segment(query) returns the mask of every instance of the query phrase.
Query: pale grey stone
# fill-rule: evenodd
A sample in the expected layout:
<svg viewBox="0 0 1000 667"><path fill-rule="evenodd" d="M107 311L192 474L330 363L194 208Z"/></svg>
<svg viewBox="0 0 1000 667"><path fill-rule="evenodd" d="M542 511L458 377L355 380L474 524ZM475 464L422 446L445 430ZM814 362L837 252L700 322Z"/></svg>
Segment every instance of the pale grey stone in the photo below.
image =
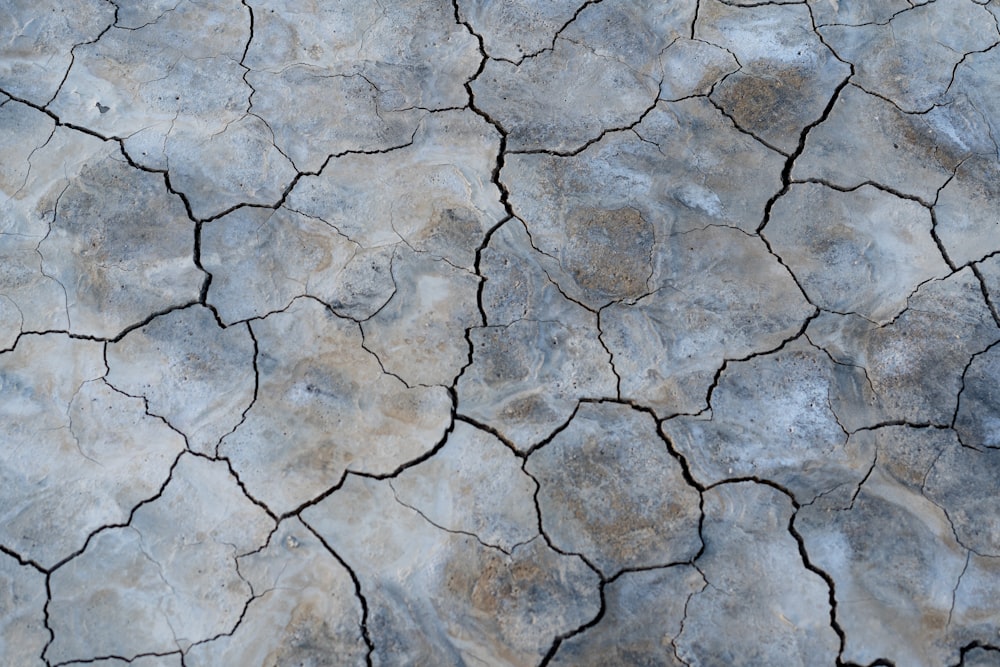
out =
<svg viewBox="0 0 1000 667"><path fill-rule="evenodd" d="M415 509L434 524L447 530L473 535L484 544L497 547L509 553L517 546L533 539L538 535L538 518L534 504L536 484L522 469L521 460L494 436L463 421L457 421L444 446L426 461L407 469L390 483L399 502Z"/></svg>
<svg viewBox="0 0 1000 667"><path fill-rule="evenodd" d="M935 205L936 232L951 261L958 266L981 259L994 252L1000 251L1000 224L995 211L995 203L1000 197L1000 162L997 155L989 156L973 156L959 165L954 177L941 189Z"/></svg>
<svg viewBox="0 0 1000 667"><path fill-rule="evenodd" d="M17 560L5 553L0 553L0 654L5 662L11 665L38 666L45 664L41 657L43 649L50 639L45 625L45 606L47 598L44 575L29 566L19 564Z"/></svg>
<svg viewBox="0 0 1000 667"><path fill-rule="evenodd" d="M474 75L481 61L476 39L464 27L456 22L454 5L446 0L418 0L411 2L382 3L377 0L338 0L320 3L304 3L293 0L252 0L247 4L254 9L254 35L244 63L251 69L277 73L297 65L331 76L360 74L379 91L378 111L395 112L413 108L438 109L461 107L469 100L463 84ZM343 100L335 98L331 102L343 104ZM352 124L362 120L351 118ZM372 149L368 144L360 149Z"/></svg>
<svg viewBox="0 0 1000 667"><path fill-rule="evenodd" d="M287 310L251 324L258 346L259 392L243 423L220 443L219 454L229 459L251 495L265 503L276 515L290 512L337 484L348 469L383 475L432 449L441 439L450 421L451 402L444 387L410 387L382 370L376 358L364 348L359 324L336 316L314 300L300 298Z"/></svg>
<svg viewBox="0 0 1000 667"><path fill-rule="evenodd" d="M981 451L961 446L954 432L950 431L930 434L936 437L936 449L940 453L929 470L922 489L927 498L944 510L953 526L957 538L961 545L981 556L1000 557L1000 499L993 491L1000 468L1000 451L989 449Z"/></svg>
<svg viewBox="0 0 1000 667"><path fill-rule="evenodd" d="M255 10L254 36L244 61L251 69L246 78L254 90L251 109L273 129L275 142L300 170L317 172L329 156L351 151L372 152L407 143L427 110L463 107L469 98L462 83L474 75L481 58L473 36L454 21L454 10L449 2L433 1L382 4L374 1L325 3L320 7L294 2L251 2Z"/></svg>
<svg viewBox="0 0 1000 667"><path fill-rule="evenodd" d="M973 358L964 373L961 392L958 396L958 407L955 417L954 427L963 443L969 447L980 448L984 447L1000 449L1000 387L996 381L1000 376L1000 347L994 346L982 354Z"/></svg>
<svg viewBox="0 0 1000 667"><path fill-rule="evenodd" d="M607 579L626 569L645 568L691 561L700 551L699 523L701 519L700 496L697 490L687 484L681 467L658 434L656 423L652 416L626 405L611 403L586 403L581 405L568 426L528 458L525 469L540 484L537 496L543 531L560 551L580 554L598 567Z"/></svg>
<svg viewBox="0 0 1000 667"><path fill-rule="evenodd" d="M99 532L89 543L86 551L51 574L52 598L47 610L54 637L44 656L54 662L112 656L129 659L141 653L162 653L187 649L194 643L233 631L253 593L237 567L237 557L262 547L274 526L273 521L243 494L224 462L214 462L188 454L181 457L162 496L136 510L129 525Z"/></svg>
<svg viewBox="0 0 1000 667"><path fill-rule="evenodd" d="M875 3L864 0L807 0L816 24L819 28L827 24L860 25L872 23L885 24L898 12L909 9L914 5L923 3L917 2L911 3L906 0L885 0Z"/></svg>
<svg viewBox="0 0 1000 667"><path fill-rule="evenodd" d="M773 250L792 271L812 303L823 309L859 315L884 325L906 308L907 299L917 286L929 280L946 277L950 271L933 239L931 212L916 202L900 198L868 185L850 192L841 192L820 184L792 184L787 193L775 202L768 225L762 232Z"/></svg>
<svg viewBox="0 0 1000 667"><path fill-rule="evenodd" d="M523 225L517 220L512 220L496 231L482 254L481 269L485 278L482 300L488 326L470 330L473 353L472 363L460 377L457 386L459 412L495 428L522 452L544 438L570 417L581 397L613 397L616 393L616 381L608 353L600 342L596 315L563 297L547 275Z"/></svg>
<svg viewBox="0 0 1000 667"><path fill-rule="evenodd" d="M0 409L0 543L48 568L82 548L89 534L101 526L126 521L134 505L156 494L167 478L170 465L185 446L182 437L159 420L146 415L142 401L116 392L101 379L105 370L101 344L56 334L23 336L13 351L0 355L0 385L4 396Z"/></svg>
<svg viewBox="0 0 1000 667"><path fill-rule="evenodd" d="M938 191L953 174L955 169L969 153L968 147L940 109L921 115L910 115L902 112L891 103L849 84L841 92L828 118L808 134L803 153L795 162L791 174L792 180L821 179L843 188L855 188L867 182L874 182L898 192L919 198L926 203L933 203Z"/></svg>
<svg viewBox="0 0 1000 667"><path fill-rule="evenodd" d="M788 530L794 510L789 498L771 487L749 481L716 487L704 493L705 520L702 529L706 549L697 564L707 583L702 591L694 594L687 604L683 628L675 640L678 658L691 667L706 667L710 665L787 665L806 666L835 664L839 641L831 626L827 583L805 567L796 542Z"/></svg>
<svg viewBox="0 0 1000 667"><path fill-rule="evenodd" d="M833 363L827 354L798 339L776 352L745 361L727 364L712 395L710 416L676 418L662 423L663 432L685 458L695 479L707 486L727 479L753 477L778 483L792 492L800 503L810 502L817 496L843 484L856 484L868 471L874 458L874 449L851 439L838 420L837 410L847 413L871 400L872 396L862 369Z"/></svg>
<svg viewBox="0 0 1000 667"><path fill-rule="evenodd" d="M677 656L674 649L674 641L682 626L688 601L693 594L703 589L706 583L699 571L692 566L680 565L662 569L624 573L604 588L605 614L597 625L563 642L551 663L555 666L602 667L609 665L642 665L648 667L681 667L685 664Z"/></svg>
<svg viewBox="0 0 1000 667"><path fill-rule="evenodd" d="M732 51L742 68L717 85L712 96L740 127L787 154L795 151L803 128L819 119L838 85L850 75L850 67L839 61L813 30L808 7L802 4L758 4L740 8L717 0L704 0L699 7L695 36Z"/></svg>
<svg viewBox="0 0 1000 667"><path fill-rule="evenodd" d="M80 334L113 338L127 328L169 307L186 304L197 300L204 277L193 262L194 224L187 216L182 199L168 191L161 175L133 169L109 144L84 164L59 195L46 236L38 245L43 274L56 280L65 290L66 308L70 331Z"/></svg>
<svg viewBox="0 0 1000 667"><path fill-rule="evenodd" d="M1000 41L996 22L984 8L967 0L936 0L900 13L886 23L857 26L830 25L819 28L819 32L841 58L854 64L853 82L864 89L885 96L907 113L927 111L949 89L955 68L966 53L983 50Z"/></svg>
<svg viewBox="0 0 1000 667"><path fill-rule="evenodd" d="M482 72L472 83L475 104L508 131L508 148L513 151L573 151L598 138L607 130L634 125L656 101L663 72L658 55L676 38L688 35L695 8L693 0L667 4L644 0L640 2L609 1L587 7L565 33L555 40L554 48L517 65L502 60L488 60Z"/></svg>
<svg viewBox="0 0 1000 667"><path fill-rule="evenodd" d="M51 108L61 118L102 134L122 138L132 158L145 167L170 171L174 187L188 196L194 215L200 218L216 215L240 203L274 204L297 173L293 166L274 144L272 132L262 119L248 114L252 90L243 77L247 70L241 63L250 36L251 18L247 7L236 0L202 3L184 0L154 20L134 29L112 27L99 41L76 48L72 67Z"/></svg>
<svg viewBox="0 0 1000 667"><path fill-rule="evenodd" d="M287 207L323 221L364 249L403 243L416 251L447 260L457 266L472 270L476 253L487 231L506 216L497 187L489 178L496 161L500 137L494 128L470 111L450 111L431 115L422 122L410 145L382 154L345 156L331 160L319 176L302 178L288 197Z"/></svg>
<svg viewBox="0 0 1000 667"><path fill-rule="evenodd" d="M12 95L25 99L36 105L45 105L55 96L64 77L74 58L75 45L94 40L115 21L115 7L110 3L99 0L84 0L69 5L58 0L11 0L0 5L0 34L6 35L0 48L0 88Z"/></svg>
<svg viewBox="0 0 1000 667"><path fill-rule="evenodd" d="M541 537L515 548L511 554L482 545L473 537L451 533L436 527L396 499L388 482L350 475L342 487L321 502L304 510L302 516L357 574L369 605L368 627L375 648L373 665L429 664L458 665L479 662L495 665L535 664L540 661L555 638L591 620L599 612L598 576L576 556L561 555L547 546Z"/></svg>
<svg viewBox="0 0 1000 667"><path fill-rule="evenodd" d="M576 14L581 8L580 0L554 0L540 4L529 0L457 0L460 18L469 23L474 32L482 37L484 51L491 58L520 64L525 57L532 57L551 47L558 33Z"/></svg>
<svg viewBox="0 0 1000 667"><path fill-rule="evenodd" d="M208 302L218 309L221 319L228 324L246 319L262 317L285 308L298 296L313 295L347 317L367 319L386 303L395 290L390 268L394 252L393 247L363 248L323 220L281 208L275 210L264 208L242 208L202 226L202 265L213 277L207 296Z"/></svg>
<svg viewBox="0 0 1000 667"><path fill-rule="evenodd" d="M987 143L982 152L1000 157L1000 149L997 144L1000 134L1000 102L995 95L991 95L988 91L995 81L997 68L1000 63L1000 48L988 48L983 53L969 53L955 69L953 82L947 97L956 101L967 100L971 108L971 114L980 117L986 126L986 130L980 132ZM994 14L994 21L1000 22L1000 6L994 1L985 7Z"/></svg>
<svg viewBox="0 0 1000 667"><path fill-rule="evenodd" d="M218 665L364 665L367 651L361 634L362 608L349 573L313 533L296 518L281 523L271 536L268 545L260 551L238 558L239 571L251 587L253 596L240 623L233 633L193 647L185 654L185 665L192 667L212 667Z"/></svg>
<svg viewBox="0 0 1000 667"><path fill-rule="evenodd" d="M768 252L763 242L735 228L711 227L666 237L657 258L661 265L653 292L633 303L614 303L601 312L601 328L621 381L621 396L655 409L662 416L677 413L695 413L705 408L706 393L723 361L773 349L800 330L808 316L815 310L804 298L787 270Z"/></svg>
<svg viewBox="0 0 1000 667"><path fill-rule="evenodd" d="M663 79L660 86L660 100L675 101L691 96L708 95L721 80L739 69L740 65L731 51L698 39L678 38L663 51L661 58L663 69Z"/></svg>
<svg viewBox="0 0 1000 667"><path fill-rule="evenodd" d="M188 445L193 451L212 456L220 439L239 424L255 393L254 342L245 324L222 329L207 308L196 306L159 316L140 329L134 330L119 342L108 345L106 356L109 372L106 379L112 386L130 395L144 397L148 412L164 418L185 436Z"/></svg>
<svg viewBox="0 0 1000 667"><path fill-rule="evenodd" d="M966 564L966 551L956 542L946 512L921 494L921 484L940 446L929 447L919 441L938 436L925 430L893 427L879 430L874 439L879 451L875 469L858 490L826 496L800 510L794 522L812 562L833 578L838 622L846 634L842 660L864 665L881 658L901 667L957 663L958 649L947 640L955 592Z"/></svg>
<svg viewBox="0 0 1000 667"><path fill-rule="evenodd" d="M984 649L974 649L964 654L964 667L997 667L1000 663L1000 652L996 648L999 634L1000 616L995 601L1000 593L1000 559L969 553L968 564L954 593L954 605L951 611L953 644L957 646L984 645L994 647L988 651Z"/></svg>
<svg viewBox="0 0 1000 667"><path fill-rule="evenodd" d="M542 259L547 271L569 295L595 309L621 299L636 299L655 289L661 267L672 252L671 234L690 231L712 225L728 225L753 233L761 222L767 199L780 189L781 156L741 133L705 99L659 104L633 132L610 134L577 156L511 155L500 176L512 191L511 204L530 230L532 243L545 255ZM744 186L753 179L753 188Z"/></svg>
<svg viewBox="0 0 1000 667"><path fill-rule="evenodd" d="M841 419L849 431L882 422L900 420L915 423L950 424L955 411L964 371L973 355L984 350L1000 338L1000 333L982 296L980 285L970 269L966 268L945 279L924 284L909 300L908 309L890 324L881 327L859 317L824 313L810 323L807 334L812 342L828 350L838 361L864 367L875 395L875 401L842 414Z"/></svg>
<svg viewBox="0 0 1000 667"><path fill-rule="evenodd" d="M369 319L361 323L366 347L376 355L387 372L397 375L409 385L452 386L462 370L469 362L470 350L465 331L483 324L476 300L480 278L464 269L457 268L448 262L419 253L404 251L393 261L392 274L397 289L385 306Z"/></svg>

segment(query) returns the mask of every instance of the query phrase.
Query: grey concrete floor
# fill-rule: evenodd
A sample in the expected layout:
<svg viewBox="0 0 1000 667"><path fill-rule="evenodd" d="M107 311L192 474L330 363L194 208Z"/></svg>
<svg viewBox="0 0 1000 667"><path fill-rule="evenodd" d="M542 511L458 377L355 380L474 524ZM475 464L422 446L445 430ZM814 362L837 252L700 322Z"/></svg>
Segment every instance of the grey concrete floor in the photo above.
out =
<svg viewBox="0 0 1000 667"><path fill-rule="evenodd" d="M1000 653L1000 1L987 0L2 0L0 17L0 665L135 667L383 665L998 666Z"/></svg>

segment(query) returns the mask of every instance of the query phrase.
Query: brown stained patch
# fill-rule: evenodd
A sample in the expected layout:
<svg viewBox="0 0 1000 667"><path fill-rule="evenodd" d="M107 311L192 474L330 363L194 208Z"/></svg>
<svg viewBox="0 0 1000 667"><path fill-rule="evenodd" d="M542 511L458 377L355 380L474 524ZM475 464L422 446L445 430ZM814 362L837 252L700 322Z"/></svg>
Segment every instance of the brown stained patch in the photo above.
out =
<svg viewBox="0 0 1000 667"><path fill-rule="evenodd" d="M481 341L477 346L478 355L477 361L482 364L481 376L486 384L493 386L503 385L527 379L531 371L523 345L519 344L520 340L505 329L490 328L483 332Z"/></svg>
<svg viewBox="0 0 1000 667"><path fill-rule="evenodd" d="M614 299L636 298L647 292L647 281L652 272L650 257L655 238L652 225L634 208L623 208L618 210L586 209L575 211L568 221L566 232L568 239L562 262L563 268L570 273L578 285L599 298Z"/></svg>
<svg viewBox="0 0 1000 667"><path fill-rule="evenodd" d="M478 214L473 209L449 207L441 209L435 209L429 222L414 240L415 244L433 253L445 256L469 254L474 260L474 254L480 243L483 231Z"/></svg>
<svg viewBox="0 0 1000 667"><path fill-rule="evenodd" d="M741 71L730 76L718 87L713 97L733 118L740 127L759 136L767 137L777 135L796 138L801 130L798 118L793 112L807 107L810 101L815 97L815 79L807 70L797 68L779 69L770 63L754 63L752 74Z"/></svg>

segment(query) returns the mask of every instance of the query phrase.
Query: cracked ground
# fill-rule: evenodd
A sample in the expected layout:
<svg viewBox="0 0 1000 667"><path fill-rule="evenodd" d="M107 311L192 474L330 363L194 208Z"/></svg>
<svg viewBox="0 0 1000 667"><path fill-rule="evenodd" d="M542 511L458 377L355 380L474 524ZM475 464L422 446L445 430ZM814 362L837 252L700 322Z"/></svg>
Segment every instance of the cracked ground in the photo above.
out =
<svg viewBox="0 0 1000 667"><path fill-rule="evenodd" d="M74 0L4 0L0 19L0 665L139 667L381 665L1000 666L1000 0Z"/></svg>

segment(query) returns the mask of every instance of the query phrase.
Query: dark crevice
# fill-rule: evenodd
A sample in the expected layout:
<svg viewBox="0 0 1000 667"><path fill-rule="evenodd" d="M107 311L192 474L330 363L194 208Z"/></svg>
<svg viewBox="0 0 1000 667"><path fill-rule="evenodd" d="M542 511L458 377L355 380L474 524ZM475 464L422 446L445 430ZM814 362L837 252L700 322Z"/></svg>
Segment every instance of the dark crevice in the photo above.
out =
<svg viewBox="0 0 1000 667"><path fill-rule="evenodd" d="M369 604L364 594L360 579L354 570L332 547L319 532L300 516L299 519L306 527L323 545L334 558L347 572L353 582L355 595L360 603L362 614L361 613L360 629L363 640L367 648L366 659L366 667L372 667L375 646L368 627L370 612Z"/></svg>

